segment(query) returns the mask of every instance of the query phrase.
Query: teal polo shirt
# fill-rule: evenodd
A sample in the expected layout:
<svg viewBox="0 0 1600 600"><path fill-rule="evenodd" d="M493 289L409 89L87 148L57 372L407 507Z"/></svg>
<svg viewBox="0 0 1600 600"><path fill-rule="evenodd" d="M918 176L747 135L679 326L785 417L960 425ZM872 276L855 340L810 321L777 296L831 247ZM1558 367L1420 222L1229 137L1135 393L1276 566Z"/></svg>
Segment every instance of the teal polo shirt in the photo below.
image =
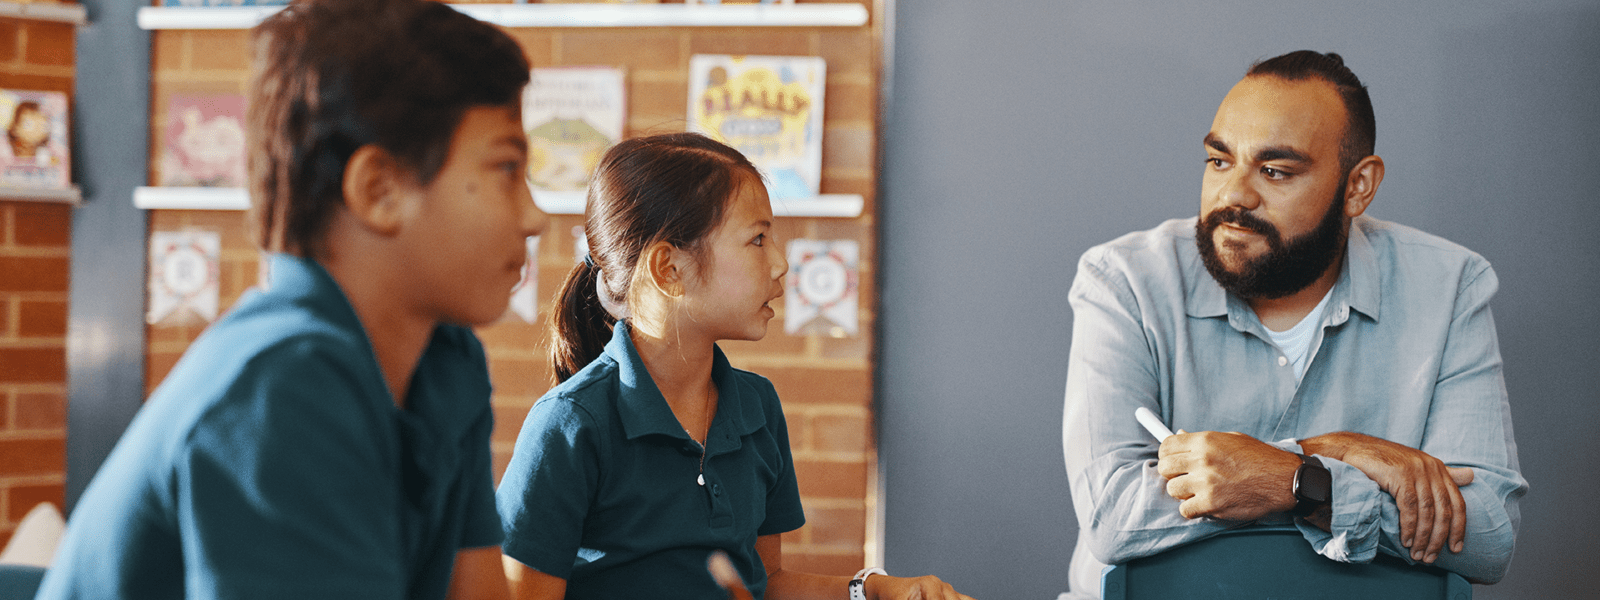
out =
<svg viewBox="0 0 1600 600"><path fill-rule="evenodd" d="M758 537L795 530L805 524L784 417L774 386L763 377L731 367L720 349L715 349L712 378L720 396L705 448L703 486L699 481L703 448L684 431L638 356L625 321L617 324L603 355L541 398L529 413L497 493L497 502L505 532L504 553L541 572L567 580L567 599L635 598L672 599L726 598L707 572L706 561L711 550L725 550L757 598L766 590L766 571L754 547Z"/></svg>
<svg viewBox="0 0 1600 600"><path fill-rule="evenodd" d="M213 598L444 599L456 553L465 548L497 545L503 536L495 509L489 442L492 425L489 378L483 349L469 328L439 325L414 372L405 410L397 408L359 319L335 281L314 261L276 255L271 289L252 293L196 340L138 413L77 504L38 598Z"/></svg>

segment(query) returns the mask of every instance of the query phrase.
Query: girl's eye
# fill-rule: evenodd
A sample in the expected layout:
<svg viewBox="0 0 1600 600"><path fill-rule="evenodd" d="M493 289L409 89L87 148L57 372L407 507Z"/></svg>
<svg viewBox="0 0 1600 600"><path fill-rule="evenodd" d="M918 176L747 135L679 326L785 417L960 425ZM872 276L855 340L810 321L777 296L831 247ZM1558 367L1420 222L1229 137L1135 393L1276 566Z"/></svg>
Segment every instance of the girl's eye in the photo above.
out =
<svg viewBox="0 0 1600 600"><path fill-rule="evenodd" d="M752 241L753 244L757 246L763 246L766 238L766 234L758 234Z"/></svg>

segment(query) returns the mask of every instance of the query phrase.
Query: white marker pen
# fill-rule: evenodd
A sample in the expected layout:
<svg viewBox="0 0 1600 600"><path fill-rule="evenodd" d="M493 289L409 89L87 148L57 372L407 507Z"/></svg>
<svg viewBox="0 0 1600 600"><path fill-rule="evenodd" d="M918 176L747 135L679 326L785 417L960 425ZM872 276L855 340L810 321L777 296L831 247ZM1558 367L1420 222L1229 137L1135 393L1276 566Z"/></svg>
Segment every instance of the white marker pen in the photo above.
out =
<svg viewBox="0 0 1600 600"><path fill-rule="evenodd" d="M1173 435L1172 431L1166 427L1154 413L1147 408L1143 407L1138 407L1135 412L1135 416L1139 423L1145 427L1158 441L1163 441L1169 436Z"/></svg>

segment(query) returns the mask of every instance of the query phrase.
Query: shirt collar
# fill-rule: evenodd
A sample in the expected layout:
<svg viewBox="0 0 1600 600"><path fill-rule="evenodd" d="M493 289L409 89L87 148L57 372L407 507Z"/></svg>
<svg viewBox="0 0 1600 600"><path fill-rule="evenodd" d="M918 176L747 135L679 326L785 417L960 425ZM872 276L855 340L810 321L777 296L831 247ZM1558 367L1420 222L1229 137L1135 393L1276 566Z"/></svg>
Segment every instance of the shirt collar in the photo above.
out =
<svg viewBox="0 0 1600 600"><path fill-rule="evenodd" d="M618 365L620 392L617 407L626 438L633 439L649 435L661 435L686 440L690 439L651 377L632 342L627 321L617 321L604 353ZM718 390L718 408L711 427L715 431L729 430L741 438L765 425L765 416L759 405L760 398L753 389L744 389L722 350L714 345L713 352L712 379Z"/></svg>
<svg viewBox="0 0 1600 600"><path fill-rule="evenodd" d="M1345 307L1362 313L1377 321L1381 299L1380 270L1375 253L1364 231L1369 217L1361 216L1352 220L1349 229L1345 259L1342 264L1340 276L1331 292L1330 308L1338 323L1342 323L1348 316ZM1224 291L1206 269L1190 237L1191 245L1181 255L1187 262L1184 267L1188 275L1188 289L1186 295L1186 311L1189 316L1201 318L1228 316L1230 302L1236 302L1247 310L1248 305Z"/></svg>

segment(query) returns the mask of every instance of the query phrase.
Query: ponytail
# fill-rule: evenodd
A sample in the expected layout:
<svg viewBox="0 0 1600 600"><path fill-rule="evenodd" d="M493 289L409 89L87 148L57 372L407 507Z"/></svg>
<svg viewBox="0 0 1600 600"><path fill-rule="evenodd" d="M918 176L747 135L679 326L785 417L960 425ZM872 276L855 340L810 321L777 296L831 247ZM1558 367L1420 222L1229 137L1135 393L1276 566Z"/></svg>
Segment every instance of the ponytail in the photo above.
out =
<svg viewBox="0 0 1600 600"><path fill-rule="evenodd" d="M598 295L597 278L602 271L588 261L580 261L568 274L558 295L550 318L551 344L551 366L557 382L563 382L601 355L612 335L612 329L616 320L605 310Z"/></svg>

